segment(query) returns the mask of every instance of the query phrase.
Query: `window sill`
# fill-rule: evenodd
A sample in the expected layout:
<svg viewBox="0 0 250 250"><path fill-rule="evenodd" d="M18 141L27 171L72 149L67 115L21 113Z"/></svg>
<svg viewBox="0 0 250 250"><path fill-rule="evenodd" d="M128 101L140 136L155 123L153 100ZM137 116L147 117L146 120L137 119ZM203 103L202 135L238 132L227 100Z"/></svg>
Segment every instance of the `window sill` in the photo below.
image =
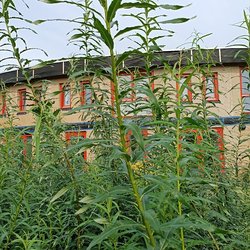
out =
<svg viewBox="0 0 250 250"><path fill-rule="evenodd" d="M212 103L221 103L221 101L220 100L212 99L207 99L207 102Z"/></svg>
<svg viewBox="0 0 250 250"><path fill-rule="evenodd" d="M61 107L62 112L63 111L67 111L72 109L72 107Z"/></svg>
<svg viewBox="0 0 250 250"><path fill-rule="evenodd" d="M28 113L25 111L21 111L16 113L18 114L16 115L26 115Z"/></svg>

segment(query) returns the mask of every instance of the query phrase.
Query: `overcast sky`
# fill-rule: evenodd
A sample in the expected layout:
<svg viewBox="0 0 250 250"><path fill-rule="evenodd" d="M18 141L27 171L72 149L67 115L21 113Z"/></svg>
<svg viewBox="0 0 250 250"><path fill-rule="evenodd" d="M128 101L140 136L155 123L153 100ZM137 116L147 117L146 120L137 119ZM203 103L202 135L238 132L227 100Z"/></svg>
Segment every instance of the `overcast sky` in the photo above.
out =
<svg viewBox="0 0 250 250"><path fill-rule="evenodd" d="M158 2L162 4L177 4L186 5L191 3L191 6L177 11L167 11L168 18L185 17L197 17L188 22L183 24L170 25L166 27L175 31L174 36L170 38L166 37L163 42L165 46L164 50L187 47L191 47L190 42L193 40L190 37L195 31L203 35L213 33L204 40L203 47L226 47L228 43L238 36L244 34L243 30L232 25L239 23L243 18L243 9L249 12L250 0L181 0L159 0ZM68 32L72 29L72 25L65 23L53 23L44 23L34 27L38 33L37 35L31 33L25 34L25 38L30 46L43 48L48 54L48 58L43 57L39 54L36 55L45 59L52 59L66 57L70 56L78 52L76 47L71 46L67 46ZM55 18L67 18L71 19L81 15L80 11L72 6L68 6L65 4L48 4L35 0L25 0L29 5L29 9L25 8L22 4L20 9L25 18L34 20L38 19ZM131 25L121 19L120 27L129 26ZM122 52L125 48L122 44L117 47L118 52ZM97 0L92 1L97 3Z"/></svg>

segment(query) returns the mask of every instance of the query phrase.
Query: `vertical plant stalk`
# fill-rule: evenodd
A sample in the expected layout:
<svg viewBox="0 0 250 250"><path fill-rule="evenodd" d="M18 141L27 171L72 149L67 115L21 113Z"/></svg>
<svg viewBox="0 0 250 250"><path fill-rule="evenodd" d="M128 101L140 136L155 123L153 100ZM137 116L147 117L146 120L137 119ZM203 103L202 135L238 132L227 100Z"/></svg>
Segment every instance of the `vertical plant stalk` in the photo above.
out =
<svg viewBox="0 0 250 250"><path fill-rule="evenodd" d="M109 48L110 55L111 59L111 64L112 76L114 87L115 106L119 128L119 133L121 146L122 150L126 153L128 153L127 147L126 146L125 129L121 112L120 102L119 95L119 89L117 75L116 59L113 48ZM152 247L155 247L156 243L153 234L153 232L147 219L145 216L145 212L140 195L139 193L137 184L134 175L131 162L126 158L125 157L125 161L129 178L132 188L136 201L139 210L141 215L143 224L144 224L147 235L149 239L149 241ZM104 11L105 15L105 23L107 31L111 37L111 25L109 21L108 20L108 12L107 1L105 0L103 6Z"/></svg>
<svg viewBox="0 0 250 250"><path fill-rule="evenodd" d="M71 163L65 151L64 154L63 153L66 163L66 164L69 170L71 177L73 185L75 190L76 200L77 201L75 205L76 210L77 212L80 208L78 200L79 202L80 198L79 200L79 188L76 180L74 168ZM81 241L80 239L81 233L80 229L77 229L77 249L80 250L81 248ZM81 220L80 215L78 214L77 213L76 217L78 225L79 227Z"/></svg>
<svg viewBox="0 0 250 250"><path fill-rule="evenodd" d="M20 198L16 208L15 213L13 217L13 219L11 219L9 232L8 233L6 236L7 237L7 241L4 249L7 250L9 249L10 239L16 226L18 217L20 212L23 200L24 200L25 194L26 189L29 176L29 167L28 167L25 172L22 188L21 186L20 197Z"/></svg>
<svg viewBox="0 0 250 250"><path fill-rule="evenodd" d="M176 156L175 160L176 164L177 186L177 191L179 195L181 190L180 171L180 164L181 146L181 142L180 127L181 123L180 122L181 116L181 112L180 108L182 105L182 96L180 93L180 89L181 89L180 87L177 93L177 100L176 117L177 121L176 128ZM186 250L185 245L184 230L182 226L180 229L181 250ZM182 216L182 203L178 197L178 215L181 216ZM181 72L179 72L179 76L178 79L181 75Z"/></svg>
<svg viewBox="0 0 250 250"><path fill-rule="evenodd" d="M35 96L35 90L32 85L30 79L30 77L28 73L22 63L22 60L21 55L15 41L17 39L12 37L12 32L10 28L11 27L9 23L9 10L8 12L9 7L12 3L10 0L9 3L5 3L5 1L2 1L2 11L3 9L2 18L3 16L6 32L7 38L12 48L13 54L13 58L16 59L18 66L22 73L26 82L26 86L31 90L34 102L35 101L37 101ZM34 136L35 146L35 154L37 160L39 158L40 138L41 117L37 116L37 120L35 128ZM6 8L5 4L6 5L8 6Z"/></svg>

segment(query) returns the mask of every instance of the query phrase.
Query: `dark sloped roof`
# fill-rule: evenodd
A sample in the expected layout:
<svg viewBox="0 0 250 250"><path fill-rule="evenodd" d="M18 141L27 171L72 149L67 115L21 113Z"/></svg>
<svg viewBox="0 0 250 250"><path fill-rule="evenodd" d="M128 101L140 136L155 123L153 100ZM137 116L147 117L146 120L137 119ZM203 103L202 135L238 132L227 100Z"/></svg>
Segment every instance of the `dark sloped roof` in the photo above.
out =
<svg viewBox="0 0 250 250"><path fill-rule="evenodd" d="M179 50L156 52L153 59L152 67L162 67L166 64L172 66L176 63L179 62L184 65L189 62L203 64L211 63L215 65L244 65L249 52L249 50L242 48L225 48L221 49L205 49L197 51L198 50ZM67 77L67 74L70 68L70 64L69 61L62 61L60 62L52 63L40 68L28 69L29 74L33 80L49 79L63 77ZM14 71L5 72L0 74L0 80L6 84L12 84L24 81L24 78L19 69ZM133 55L124 61L122 67L127 68L132 68L136 67L143 68L145 67L145 63L143 55ZM90 67L94 70L109 66L110 58L108 57L103 57L99 58L93 58L89 63ZM82 69L85 63L86 59L78 59L78 64L77 68Z"/></svg>

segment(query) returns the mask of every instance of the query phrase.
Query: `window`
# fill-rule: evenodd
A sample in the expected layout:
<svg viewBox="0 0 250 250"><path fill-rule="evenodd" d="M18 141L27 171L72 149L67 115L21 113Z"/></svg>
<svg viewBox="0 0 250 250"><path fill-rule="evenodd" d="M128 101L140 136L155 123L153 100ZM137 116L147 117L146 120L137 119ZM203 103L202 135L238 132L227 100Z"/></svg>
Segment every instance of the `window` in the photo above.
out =
<svg viewBox="0 0 250 250"><path fill-rule="evenodd" d="M176 88L178 96L179 95L181 90L181 100L184 102L192 102L192 98L191 83L189 78L190 78L189 74L183 74L178 80L176 83Z"/></svg>
<svg viewBox="0 0 250 250"><path fill-rule="evenodd" d="M6 93L5 92L1 94L1 114L2 116L6 115L6 109L7 105L6 100Z"/></svg>
<svg viewBox="0 0 250 250"><path fill-rule="evenodd" d="M91 88L90 83L89 81L82 81L81 83L80 81L81 87L81 97L80 95L81 101L81 105L88 105L92 104L92 92Z"/></svg>
<svg viewBox="0 0 250 250"><path fill-rule="evenodd" d="M72 131L68 132L65 132L65 138L67 142L71 144L79 142L81 139L85 139L86 137L86 133L87 135L86 131ZM84 150L83 155L84 160L87 160L87 151L85 151Z"/></svg>
<svg viewBox="0 0 250 250"><path fill-rule="evenodd" d="M26 156L31 156L32 152L32 135L30 134L25 134L21 136L21 138L23 142L23 155Z"/></svg>
<svg viewBox="0 0 250 250"><path fill-rule="evenodd" d="M240 81L240 85L241 95L243 106L243 112L250 113L250 73L249 69L244 69L246 68L242 69L241 68Z"/></svg>
<svg viewBox="0 0 250 250"><path fill-rule="evenodd" d="M209 140L213 145L214 143L214 148L218 150L218 155L217 155L221 165L220 166L222 174L224 171L225 165L224 150L223 131L223 127L212 127L210 131L209 132ZM202 144L202 143L205 139L205 134L202 133L202 131L198 131L194 129L195 130L188 130L184 132L180 139L179 149L182 150L184 146L187 151L189 151L190 145L196 144L197 145ZM205 161L204 154L200 151L197 156L197 160L199 159L203 161L204 159ZM210 158L206 160L210 163L211 159L212 158ZM200 169L203 169L203 166L199 166Z"/></svg>
<svg viewBox="0 0 250 250"><path fill-rule="evenodd" d="M121 99L121 111L123 116L135 115L151 115L151 109L146 107L149 106L149 102L147 102L148 98L147 99L146 91L143 91L143 87L149 85L149 80L147 76L145 71L138 71L130 73L123 72L118 75L119 92ZM112 93L111 99L112 101L112 106L114 103L114 85L112 84L111 94ZM154 84L155 83L151 82L151 89L154 89Z"/></svg>
<svg viewBox="0 0 250 250"><path fill-rule="evenodd" d="M212 102L219 101L219 97L218 82L218 73L213 73L213 74L205 76L204 79L204 91L205 97L207 101Z"/></svg>
<svg viewBox="0 0 250 250"><path fill-rule="evenodd" d="M26 96L27 94L26 89L19 89L18 92L18 106L19 112L25 112L26 110Z"/></svg>
<svg viewBox="0 0 250 250"><path fill-rule="evenodd" d="M43 86L37 86L39 87L35 87L34 90L34 98L36 103L39 102L43 101L42 100L43 93L41 92L43 92L42 87Z"/></svg>
<svg viewBox="0 0 250 250"><path fill-rule="evenodd" d="M219 159L221 163L221 170L222 174L225 170L224 171L225 165L224 148L223 133L223 127L213 127L212 129L215 133L216 131L217 138L215 140L217 144L219 152Z"/></svg>
<svg viewBox="0 0 250 250"><path fill-rule="evenodd" d="M136 143L135 138L132 133L131 129L130 131L127 132L126 137L126 145L129 149L129 146L133 152L136 148ZM149 134L148 129L142 129L141 132L142 135L145 139Z"/></svg>
<svg viewBox="0 0 250 250"><path fill-rule="evenodd" d="M60 84L60 92L61 90L60 97L60 108L63 109L71 108L71 93L70 84Z"/></svg>
<svg viewBox="0 0 250 250"><path fill-rule="evenodd" d="M135 101L135 96L134 87L133 76L130 74L123 73L118 76L118 80L120 92L123 98L122 97L122 102L126 103L127 102L131 102Z"/></svg>

